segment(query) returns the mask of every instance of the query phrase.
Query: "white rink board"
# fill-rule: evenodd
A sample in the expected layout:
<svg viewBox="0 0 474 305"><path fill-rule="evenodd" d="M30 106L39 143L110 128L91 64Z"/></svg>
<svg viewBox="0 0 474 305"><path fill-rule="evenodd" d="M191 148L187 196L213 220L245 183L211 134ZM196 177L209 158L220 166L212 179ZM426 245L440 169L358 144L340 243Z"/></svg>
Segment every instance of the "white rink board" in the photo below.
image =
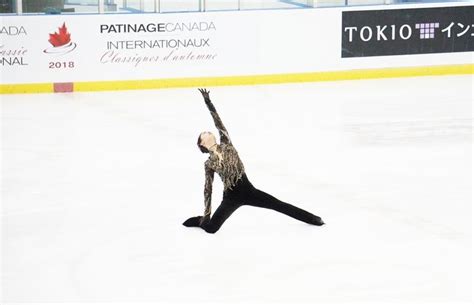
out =
<svg viewBox="0 0 474 305"><path fill-rule="evenodd" d="M1 84L8 84L152 79L252 75L315 72L418 66L468 64L472 62L472 53L453 53L407 56L388 56L368 58L341 58L341 18L343 10L394 9L424 7L439 7L447 4L429 5L381 6L358 8L339 8L292 10L190 13L182 14L140 14L32 16L2 16L2 25L11 34L1 33L1 51L22 53L22 65L1 66ZM109 26L119 24L165 24L164 32L101 32L101 26ZM71 45L61 51L53 48L48 41L49 35L57 31L64 23L71 36ZM176 51L173 44L158 47L144 47L143 41L177 40L197 41L195 46L180 47ZM111 44L120 45L118 50L111 49ZM197 47L200 42L203 46ZM461 4L448 4L454 6ZM191 29L178 29L186 27Z"/></svg>

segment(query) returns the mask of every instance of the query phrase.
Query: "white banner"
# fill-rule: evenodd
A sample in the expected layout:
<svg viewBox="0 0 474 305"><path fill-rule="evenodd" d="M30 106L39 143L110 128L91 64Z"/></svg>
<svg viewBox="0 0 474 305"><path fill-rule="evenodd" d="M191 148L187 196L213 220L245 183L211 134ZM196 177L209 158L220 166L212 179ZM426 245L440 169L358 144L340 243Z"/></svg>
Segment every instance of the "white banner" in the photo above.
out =
<svg viewBox="0 0 474 305"><path fill-rule="evenodd" d="M342 8L327 9L316 9L162 14L63 15L2 16L0 34L1 84L13 84L117 80L138 80L172 78L251 75L314 72L377 68L472 63L472 52L360 58L341 58ZM362 9L389 9L387 5Z"/></svg>

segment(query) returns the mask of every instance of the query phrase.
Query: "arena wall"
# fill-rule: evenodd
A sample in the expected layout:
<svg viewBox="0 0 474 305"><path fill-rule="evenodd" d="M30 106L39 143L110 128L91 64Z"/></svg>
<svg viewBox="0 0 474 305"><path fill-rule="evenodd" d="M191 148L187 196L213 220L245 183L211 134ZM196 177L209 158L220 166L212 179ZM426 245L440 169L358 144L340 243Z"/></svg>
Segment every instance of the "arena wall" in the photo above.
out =
<svg viewBox="0 0 474 305"><path fill-rule="evenodd" d="M0 93L27 93L114 90L281 83L455 74L473 74L474 26L471 19L474 12L474 4L440 4L379 6L285 10L159 14L47 15L2 16L0 52L1 67Z"/></svg>

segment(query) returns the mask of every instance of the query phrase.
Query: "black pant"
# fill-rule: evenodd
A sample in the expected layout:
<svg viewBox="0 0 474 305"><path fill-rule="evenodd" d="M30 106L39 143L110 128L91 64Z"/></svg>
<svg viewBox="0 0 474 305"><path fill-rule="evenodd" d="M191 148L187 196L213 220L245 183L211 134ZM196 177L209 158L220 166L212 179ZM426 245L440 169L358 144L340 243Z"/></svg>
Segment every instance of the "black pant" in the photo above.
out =
<svg viewBox="0 0 474 305"><path fill-rule="evenodd" d="M257 189L251 184L246 175L244 175L232 189L224 192L222 202L210 219L204 219L203 221L201 216L198 221L195 216L184 223L185 226L199 226L209 233L213 233L217 232L226 220L235 210L244 205L248 205L263 208L271 209L279 212L306 223L319 226L324 224L321 218L304 210L287 203L283 202L264 192Z"/></svg>

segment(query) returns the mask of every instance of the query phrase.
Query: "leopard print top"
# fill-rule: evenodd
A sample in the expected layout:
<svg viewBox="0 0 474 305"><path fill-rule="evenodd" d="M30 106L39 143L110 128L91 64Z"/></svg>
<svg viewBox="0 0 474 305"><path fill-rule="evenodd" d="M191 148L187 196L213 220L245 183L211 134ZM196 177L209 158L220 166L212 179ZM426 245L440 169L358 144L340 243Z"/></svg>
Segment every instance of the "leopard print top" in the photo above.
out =
<svg viewBox="0 0 474 305"><path fill-rule="evenodd" d="M219 132L221 145L218 145L216 153L211 152L209 157L205 164L205 186L204 191L205 211L204 215L206 216L211 214L211 207L212 185L214 178L214 173L218 173L224 185L224 191L232 189L242 177L245 173L245 168L236 150L232 144L228 133L210 99L204 99L213 118L215 125Z"/></svg>

